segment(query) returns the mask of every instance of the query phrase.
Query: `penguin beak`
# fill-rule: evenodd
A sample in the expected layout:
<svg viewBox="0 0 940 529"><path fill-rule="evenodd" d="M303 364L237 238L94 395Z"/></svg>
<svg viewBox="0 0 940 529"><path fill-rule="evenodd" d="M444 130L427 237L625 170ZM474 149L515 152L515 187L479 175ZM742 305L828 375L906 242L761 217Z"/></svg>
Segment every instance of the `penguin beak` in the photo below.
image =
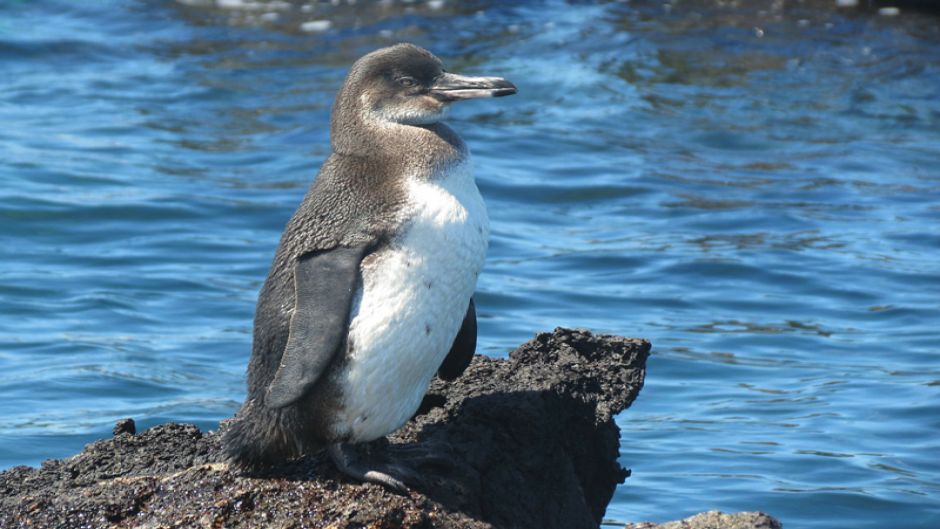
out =
<svg viewBox="0 0 940 529"><path fill-rule="evenodd" d="M430 88L430 94L442 101L449 102L468 99L490 97L499 97L516 94L517 90L514 84L505 79L497 77L479 77L463 76L446 72L438 77Z"/></svg>

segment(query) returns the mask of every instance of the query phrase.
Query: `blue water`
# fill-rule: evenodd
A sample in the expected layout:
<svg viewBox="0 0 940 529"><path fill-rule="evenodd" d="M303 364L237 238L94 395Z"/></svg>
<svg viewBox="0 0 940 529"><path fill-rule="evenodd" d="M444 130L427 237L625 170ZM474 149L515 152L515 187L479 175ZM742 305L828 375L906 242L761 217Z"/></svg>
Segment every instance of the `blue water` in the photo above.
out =
<svg viewBox="0 0 940 529"><path fill-rule="evenodd" d="M679 518L707 509L768 511L792 528L940 528L940 82L940 18L905 11L893 18L813 0L801 4L755 1L733 9L705 1L612 3L390 2L375 4L206 1L8 1L0 7L0 468L67 456L109 433L114 420L131 415L143 427L180 420L211 428L235 411L243 396L254 303L283 226L328 152L328 118L332 98L349 65L366 51L401 40L422 44L445 58L451 71L506 76L520 87L515 97L462 104L449 120L474 151L479 183L493 218L491 249L477 295L481 351L499 357L538 331L561 325L647 338L654 343L646 387L633 407L621 415L622 463L635 471L607 509L611 523Z"/></svg>

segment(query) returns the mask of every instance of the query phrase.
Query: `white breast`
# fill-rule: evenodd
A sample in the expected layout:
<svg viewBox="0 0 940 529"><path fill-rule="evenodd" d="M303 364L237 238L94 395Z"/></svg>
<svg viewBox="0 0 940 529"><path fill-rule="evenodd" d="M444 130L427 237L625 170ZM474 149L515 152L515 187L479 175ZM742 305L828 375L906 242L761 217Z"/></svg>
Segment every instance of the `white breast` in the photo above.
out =
<svg viewBox="0 0 940 529"><path fill-rule="evenodd" d="M363 286L352 309L349 337L350 349L346 368L337 374L339 387L343 389L339 410L332 423L333 435L355 442L369 441L383 436L401 427L416 411L434 374L448 352L465 316L486 252L489 230L486 209L472 176L471 165L467 162L428 182L414 179L408 183L408 217L401 236L362 265Z"/></svg>

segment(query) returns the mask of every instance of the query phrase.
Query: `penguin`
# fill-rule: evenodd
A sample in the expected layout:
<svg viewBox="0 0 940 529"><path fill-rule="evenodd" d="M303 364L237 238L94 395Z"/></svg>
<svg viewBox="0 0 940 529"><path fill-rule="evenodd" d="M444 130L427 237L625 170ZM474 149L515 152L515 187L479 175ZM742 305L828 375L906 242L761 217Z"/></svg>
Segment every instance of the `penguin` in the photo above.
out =
<svg viewBox="0 0 940 529"><path fill-rule="evenodd" d="M243 473L259 472L298 457L326 450L340 473L402 492L415 475L405 464L369 461L356 447L395 432L416 413L435 373L444 380L454 380L463 372L475 352L477 330L473 294L488 245L489 224L486 208L472 174L469 152L461 138L441 120L455 101L516 94L517 88L504 78L463 76L446 71L440 58L413 44L400 44L370 52L354 63L336 97L331 116L331 152L284 231L257 303L245 402L222 437L226 460Z"/></svg>

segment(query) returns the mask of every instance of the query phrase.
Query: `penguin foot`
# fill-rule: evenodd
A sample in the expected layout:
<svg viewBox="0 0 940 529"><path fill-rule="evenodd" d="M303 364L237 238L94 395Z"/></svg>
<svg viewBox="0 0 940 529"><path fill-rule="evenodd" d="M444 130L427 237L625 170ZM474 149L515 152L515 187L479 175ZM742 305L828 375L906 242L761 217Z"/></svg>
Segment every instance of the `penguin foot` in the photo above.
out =
<svg viewBox="0 0 940 529"><path fill-rule="evenodd" d="M404 494L408 494L408 488L405 484L405 480L414 483L420 480L407 468L390 464L369 464L358 461L359 457L350 446L339 443L329 445L328 452L331 459L341 473L360 481L376 483L386 487L393 491ZM396 474L404 478L403 480L391 475Z"/></svg>
<svg viewBox="0 0 940 529"><path fill-rule="evenodd" d="M435 470L448 472L454 469L455 465L451 456L441 454L439 447L425 444L411 444L407 445L390 445L386 448L393 459L407 461L410 467L425 469L433 471Z"/></svg>
<svg viewBox="0 0 940 529"><path fill-rule="evenodd" d="M455 465L451 457L441 453L441 448L436 445L414 444L389 444L384 439L377 445L351 445L339 443L328 446L328 452L337 469L342 473L357 480L379 484L399 493L407 493L409 489L406 484L416 487L428 486L433 476L452 471Z"/></svg>

